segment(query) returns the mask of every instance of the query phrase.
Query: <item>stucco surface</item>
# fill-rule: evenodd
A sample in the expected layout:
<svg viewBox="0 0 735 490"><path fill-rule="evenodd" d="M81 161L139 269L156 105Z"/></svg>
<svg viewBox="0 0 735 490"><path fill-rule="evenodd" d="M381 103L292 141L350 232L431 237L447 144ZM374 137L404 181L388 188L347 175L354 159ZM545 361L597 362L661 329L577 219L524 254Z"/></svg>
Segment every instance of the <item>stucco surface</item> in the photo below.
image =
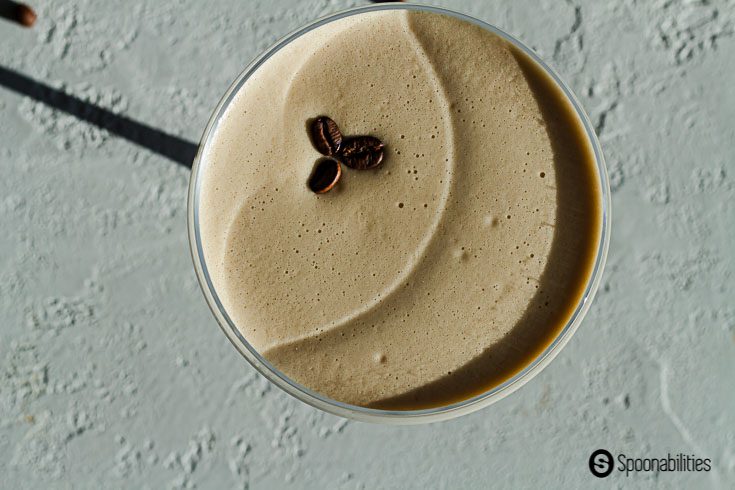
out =
<svg viewBox="0 0 735 490"><path fill-rule="evenodd" d="M612 182L613 232L607 269L598 295L582 327L555 361L519 392L475 414L439 424L397 428L351 422L313 410L272 387L243 360L219 330L198 289L187 246L185 203L189 169L0 85L0 488L516 488L734 488L735 476L735 2L727 0L487 1L436 1L494 24L534 47L575 90L599 132ZM190 141L197 141L222 92L252 58L287 32L315 18L361 2L318 0L128 2L81 1L34 1L40 19L31 31L0 22L0 65ZM682 452L713 459L710 473L614 474L604 481L592 477L586 460L597 447L642 458Z"/></svg>

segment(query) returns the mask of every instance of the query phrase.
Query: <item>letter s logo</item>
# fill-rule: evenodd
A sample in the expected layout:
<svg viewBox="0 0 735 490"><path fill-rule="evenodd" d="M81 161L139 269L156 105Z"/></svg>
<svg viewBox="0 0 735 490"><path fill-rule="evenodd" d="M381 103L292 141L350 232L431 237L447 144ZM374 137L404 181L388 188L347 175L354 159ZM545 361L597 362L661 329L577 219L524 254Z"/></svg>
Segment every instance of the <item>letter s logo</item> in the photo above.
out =
<svg viewBox="0 0 735 490"><path fill-rule="evenodd" d="M598 478L604 478L611 474L613 467L613 458L611 453L603 449L598 449L591 454L588 463L591 473Z"/></svg>

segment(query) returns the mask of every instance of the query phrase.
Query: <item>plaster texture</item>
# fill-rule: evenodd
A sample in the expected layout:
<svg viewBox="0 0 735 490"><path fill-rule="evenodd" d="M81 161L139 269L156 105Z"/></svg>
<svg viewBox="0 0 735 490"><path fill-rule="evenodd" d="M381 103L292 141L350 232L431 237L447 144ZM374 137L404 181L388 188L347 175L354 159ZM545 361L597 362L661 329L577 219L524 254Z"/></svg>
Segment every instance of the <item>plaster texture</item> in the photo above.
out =
<svg viewBox="0 0 735 490"><path fill-rule="evenodd" d="M414 427L385 427L347 421L307 407L271 386L242 359L219 330L198 288L188 252L185 205L189 169L0 85L0 488L338 488L735 488L735 85L735 2L730 0L484 1L436 1L494 24L536 49L575 90L597 128L606 155L613 191L613 231L607 269L598 295L582 327L555 361L519 392L478 413L444 423ZM78 1L33 1L40 17L31 31L0 22L0 65L185 139L196 142L220 96L248 62L285 33L317 17L360 3L338 0L124 2ZM642 458L682 452L713 459L710 473L613 474L604 481L592 477L586 460L597 447Z"/></svg>

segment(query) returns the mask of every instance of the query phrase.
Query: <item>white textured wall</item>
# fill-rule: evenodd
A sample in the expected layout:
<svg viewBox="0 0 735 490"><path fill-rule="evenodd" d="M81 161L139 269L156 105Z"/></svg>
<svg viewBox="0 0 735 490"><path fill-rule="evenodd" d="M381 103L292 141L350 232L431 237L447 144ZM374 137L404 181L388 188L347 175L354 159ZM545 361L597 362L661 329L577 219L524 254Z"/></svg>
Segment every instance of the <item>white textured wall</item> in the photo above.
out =
<svg viewBox="0 0 735 490"><path fill-rule="evenodd" d="M479 413L442 424L403 428L364 425L327 416L292 399L270 386L237 354L216 325L198 289L189 256L184 216L188 169L0 87L0 488L448 488L527 487L734 488L735 480L735 5L731 0L469 1L438 2L500 26L532 46L568 80L598 127L610 171L613 193L613 233L608 264L599 295L577 335L551 366L518 393ZM190 140L197 140L221 93L248 62L280 36L311 19L359 3L339 0L123 2L38 0L39 21L31 31L0 22L0 64ZM682 452L714 459L710 474L616 475L599 482L587 470L587 457L599 447L642 457Z"/></svg>

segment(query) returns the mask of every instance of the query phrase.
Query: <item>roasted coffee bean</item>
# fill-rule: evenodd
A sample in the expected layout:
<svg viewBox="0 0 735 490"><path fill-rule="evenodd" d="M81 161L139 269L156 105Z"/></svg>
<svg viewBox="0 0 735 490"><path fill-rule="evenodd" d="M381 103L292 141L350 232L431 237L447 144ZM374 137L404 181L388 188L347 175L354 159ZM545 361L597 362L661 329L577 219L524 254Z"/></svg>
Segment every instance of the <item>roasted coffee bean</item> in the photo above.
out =
<svg viewBox="0 0 735 490"><path fill-rule="evenodd" d="M319 116L311 123L311 133L312 141L317 150L324 155L329 156L335 155L340 151L343 138L340 130L336 123L330 118L326 116Z"/></svg>
<svg viewBox="0 0 735 490"><path fill-rule="evenodd" d="M384 156L383 149L373 150L356 154L350 157L341 156L341 161L350 168L358 170L364 170L376 168L381 164Z"/></svg>
<svg viewBox="0 0 735 490"><path fill-rule="evenodd" d="M374 168L380 165L383 159L384 153L383 151L384 145L379 139L371 136L357 136L357 137L344 138L341 149L337 157L346 165L351 168L361 170Z"/></svg>
<svg viewBox="0 0 735 490"><path fill-rule="evenodd" d="M13 22L20 24L21 26L29 28L33 26L37 18L37 16L33 9L27 5L10 0L2 0L0 3L0 17Z"/></svg>
<svg viewBox="0 0 735 490"><path fill-rule="evenodd" d="M308 180L308 187L314 192L320 194L328 192L334 187L341 177L341 166L338 161L331 158L322 158L317 161Z"/></svg>

